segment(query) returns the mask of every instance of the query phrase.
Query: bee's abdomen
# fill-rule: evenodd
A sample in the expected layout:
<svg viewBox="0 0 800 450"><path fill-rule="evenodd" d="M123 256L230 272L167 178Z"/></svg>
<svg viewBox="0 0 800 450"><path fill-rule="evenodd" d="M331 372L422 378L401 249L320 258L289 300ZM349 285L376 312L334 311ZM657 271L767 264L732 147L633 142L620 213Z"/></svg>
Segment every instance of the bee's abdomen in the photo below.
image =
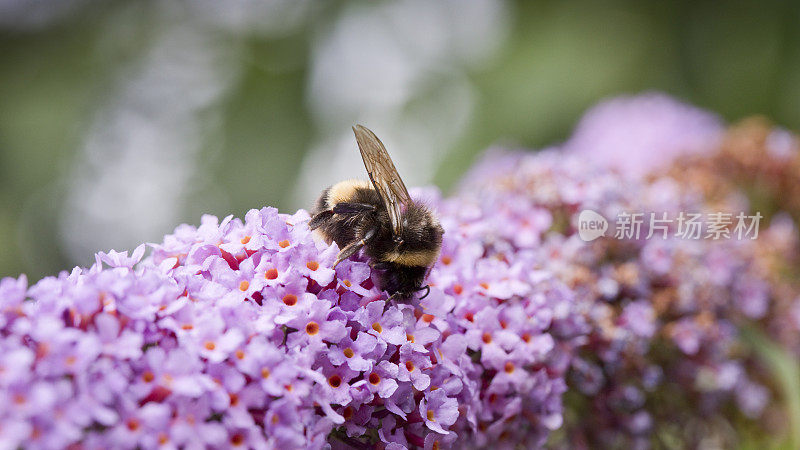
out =
<svg viewBox="0 0 800 450"><path fill-rule="evenodd" d="M401 266L412 267L418 266L423 267L428 267L433 265L438 257L439 249L435 247L436 248L402 251L391 251L381 255L381 259L384 261L393 263Z"/></svg>

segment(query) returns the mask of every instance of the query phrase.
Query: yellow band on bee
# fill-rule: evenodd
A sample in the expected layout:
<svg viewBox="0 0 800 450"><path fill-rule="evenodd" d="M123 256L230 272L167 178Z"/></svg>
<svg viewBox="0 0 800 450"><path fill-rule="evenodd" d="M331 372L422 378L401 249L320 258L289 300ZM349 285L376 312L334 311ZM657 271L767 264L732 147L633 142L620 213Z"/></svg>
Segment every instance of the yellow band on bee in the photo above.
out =
<svg viewBox="0 0 800 450"><path fill-rule="evenodd" d="M432 266L438 255L438 251L432 250L423 250L421 251L395 252L386 253L385 260L398 264L406 266Z"/></svg>
<svg viewBox="0 0 800 450"><path fill-rule="evenodd" d="M326 201L328 209L332 209L335 205L339 203L352 201L352 199L356 189L361 188L370 189L372 186L369 181L357 179L348 180L342 181L334 185L329 189Z"/></svg>

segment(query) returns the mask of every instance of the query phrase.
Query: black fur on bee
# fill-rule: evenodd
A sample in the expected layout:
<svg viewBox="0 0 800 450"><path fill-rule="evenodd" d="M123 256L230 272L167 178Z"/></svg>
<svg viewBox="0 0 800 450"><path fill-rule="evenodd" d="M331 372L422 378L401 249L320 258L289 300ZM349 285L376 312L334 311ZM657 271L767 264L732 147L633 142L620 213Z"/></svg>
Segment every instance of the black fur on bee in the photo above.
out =
<svg viewBox="0 0 800 450"><path fill-rule="evenodd" d="M372 268L379 271L380 288L390 293L391 297L409 298L418 291L430 289L423 285L426 275L437 259L441 248L443 230L437 218L429 208L411 199L383 145L372 132L361 126L355 126L354 130L371 183L363 180L349 180L338 183L324 190L315 205L309 226L320 234L328 243L335 242L341 249L335 265L363 249L365 255L369 257Z"/></svg>

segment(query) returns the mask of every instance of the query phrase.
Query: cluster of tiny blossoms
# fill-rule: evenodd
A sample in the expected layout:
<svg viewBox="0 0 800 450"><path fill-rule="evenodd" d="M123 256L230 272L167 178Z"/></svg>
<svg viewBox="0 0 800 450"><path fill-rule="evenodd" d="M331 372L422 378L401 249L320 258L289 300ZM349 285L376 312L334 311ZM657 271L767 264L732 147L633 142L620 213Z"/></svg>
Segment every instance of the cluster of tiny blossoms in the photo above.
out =
<svg viewBox="0 0 800 450"><path fill-rule="evenodd" d="M479 446L492 442L538 444L563 423L561 398L573 339L581 327L571 323L571 292L545 271L529 271L526 257L492 247L481 209L465 210L451 203L442 207L460 213L442 218L446 231L442 256L431 275L431 292L423 301L387 302L367 261L353 258L331 268L339 249L313 237L305 210L290 216L271 208L249 211L244 220L204 216L200 227L181 225L144 259L145 245L129 253L98 253L94 266L46 278L28 288L25 277L2 279L0 290L0 447L55 448L71 443L78 448L200 448L211 447L272 448L433 448Z"/></svg>
<svg viewBox="0 0 800 450"><path fill-rule="evenodd" d="M577 125L572 135L563 146L565 152L576 154L595 165L611 168L631 177L640 178L655 170L663 169L676 159L687 156L707 155L717 150L725 132L725 126L716 115L656 91L632 96L620 96L603 101L588 110Z"/></svg>
<svg viewBox="0 0 800 450"><path fill-rule="evenodd" d="M654 436L665 436L691 447L708 441L725 446L736 443L735 429L740 417L758 419L770 405L769 375L741 335L741 328L765 330L772 339L794 350L800 333L800 291L794 279L798 257L797 210L783 194L797 186L798 139L785 130L764 126L763 121L749 121L725 134L719 122L710 114L659 94L611 100L591 110L565 145L536 153L492 151L465 177L459 198L495 204L497 229L517 229L516 244L527 243L538 255L530 264L550 270L575 293L575 309L592 327L571 363L565 429L561 434L573 446L647 446ZM660 231L650 238L647 219L637 237L617 240L612 229L595 242L582 242L577 231L580 211L595 211L612 222L622 213L675 217L681 213L764 212L768 218L755 239L679 239L675 222L670 223L665 238Z"/></svg>
<svg viewBox="0 0 800 450"><path fill-rule="evenodd" d="M667 178L644 182L593 166L574 155L566 155L556 148L535 154L521 152L491 153L467 176L461 196L495 204L494 229L516 229L515 244L528 247L530 268L548 268L575 293L574 310L592 326L572 361L568 379L576 395L570 411L574 418L568 425L569 441L597 445L630 445L631 440L646 443L656 428L678 424L682 417L695 424L705 415L713 416L731 400L745 417L758 417L769 400L768 390L757 381L762 374L753 369L753 357L742 349L737 340L739 325L764 319L771 314L771 300L776 294L758 260L758 240L688 240L671 237L619 241L611 235L588 243L579 238L576 221L579 212L588 208L613 219L620 211L665 212L674 217L678 211L707 212L700 196ZM785 238L785 222L761 230L760 239L767 243ZM679 434L688 441L714 433L704 428L691 437L686 429ZM646 221L641 236L649 234Z"/></svg>

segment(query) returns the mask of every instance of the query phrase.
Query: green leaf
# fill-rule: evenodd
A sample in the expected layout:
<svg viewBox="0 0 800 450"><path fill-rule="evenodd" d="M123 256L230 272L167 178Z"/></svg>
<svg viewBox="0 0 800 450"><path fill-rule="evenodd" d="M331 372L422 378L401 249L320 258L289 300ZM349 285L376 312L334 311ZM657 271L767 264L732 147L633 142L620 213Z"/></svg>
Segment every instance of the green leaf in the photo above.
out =
<svg viewBox="0 0 800 450"><path fill-rule="evenodd" d="M751 346L760 359L764 362L772 373L772 377L782 392L790 427L791 448L800 448L800 364L794 356L769 338L761 331L753 327L744 327L740 330L745 343Z"/></svg>

